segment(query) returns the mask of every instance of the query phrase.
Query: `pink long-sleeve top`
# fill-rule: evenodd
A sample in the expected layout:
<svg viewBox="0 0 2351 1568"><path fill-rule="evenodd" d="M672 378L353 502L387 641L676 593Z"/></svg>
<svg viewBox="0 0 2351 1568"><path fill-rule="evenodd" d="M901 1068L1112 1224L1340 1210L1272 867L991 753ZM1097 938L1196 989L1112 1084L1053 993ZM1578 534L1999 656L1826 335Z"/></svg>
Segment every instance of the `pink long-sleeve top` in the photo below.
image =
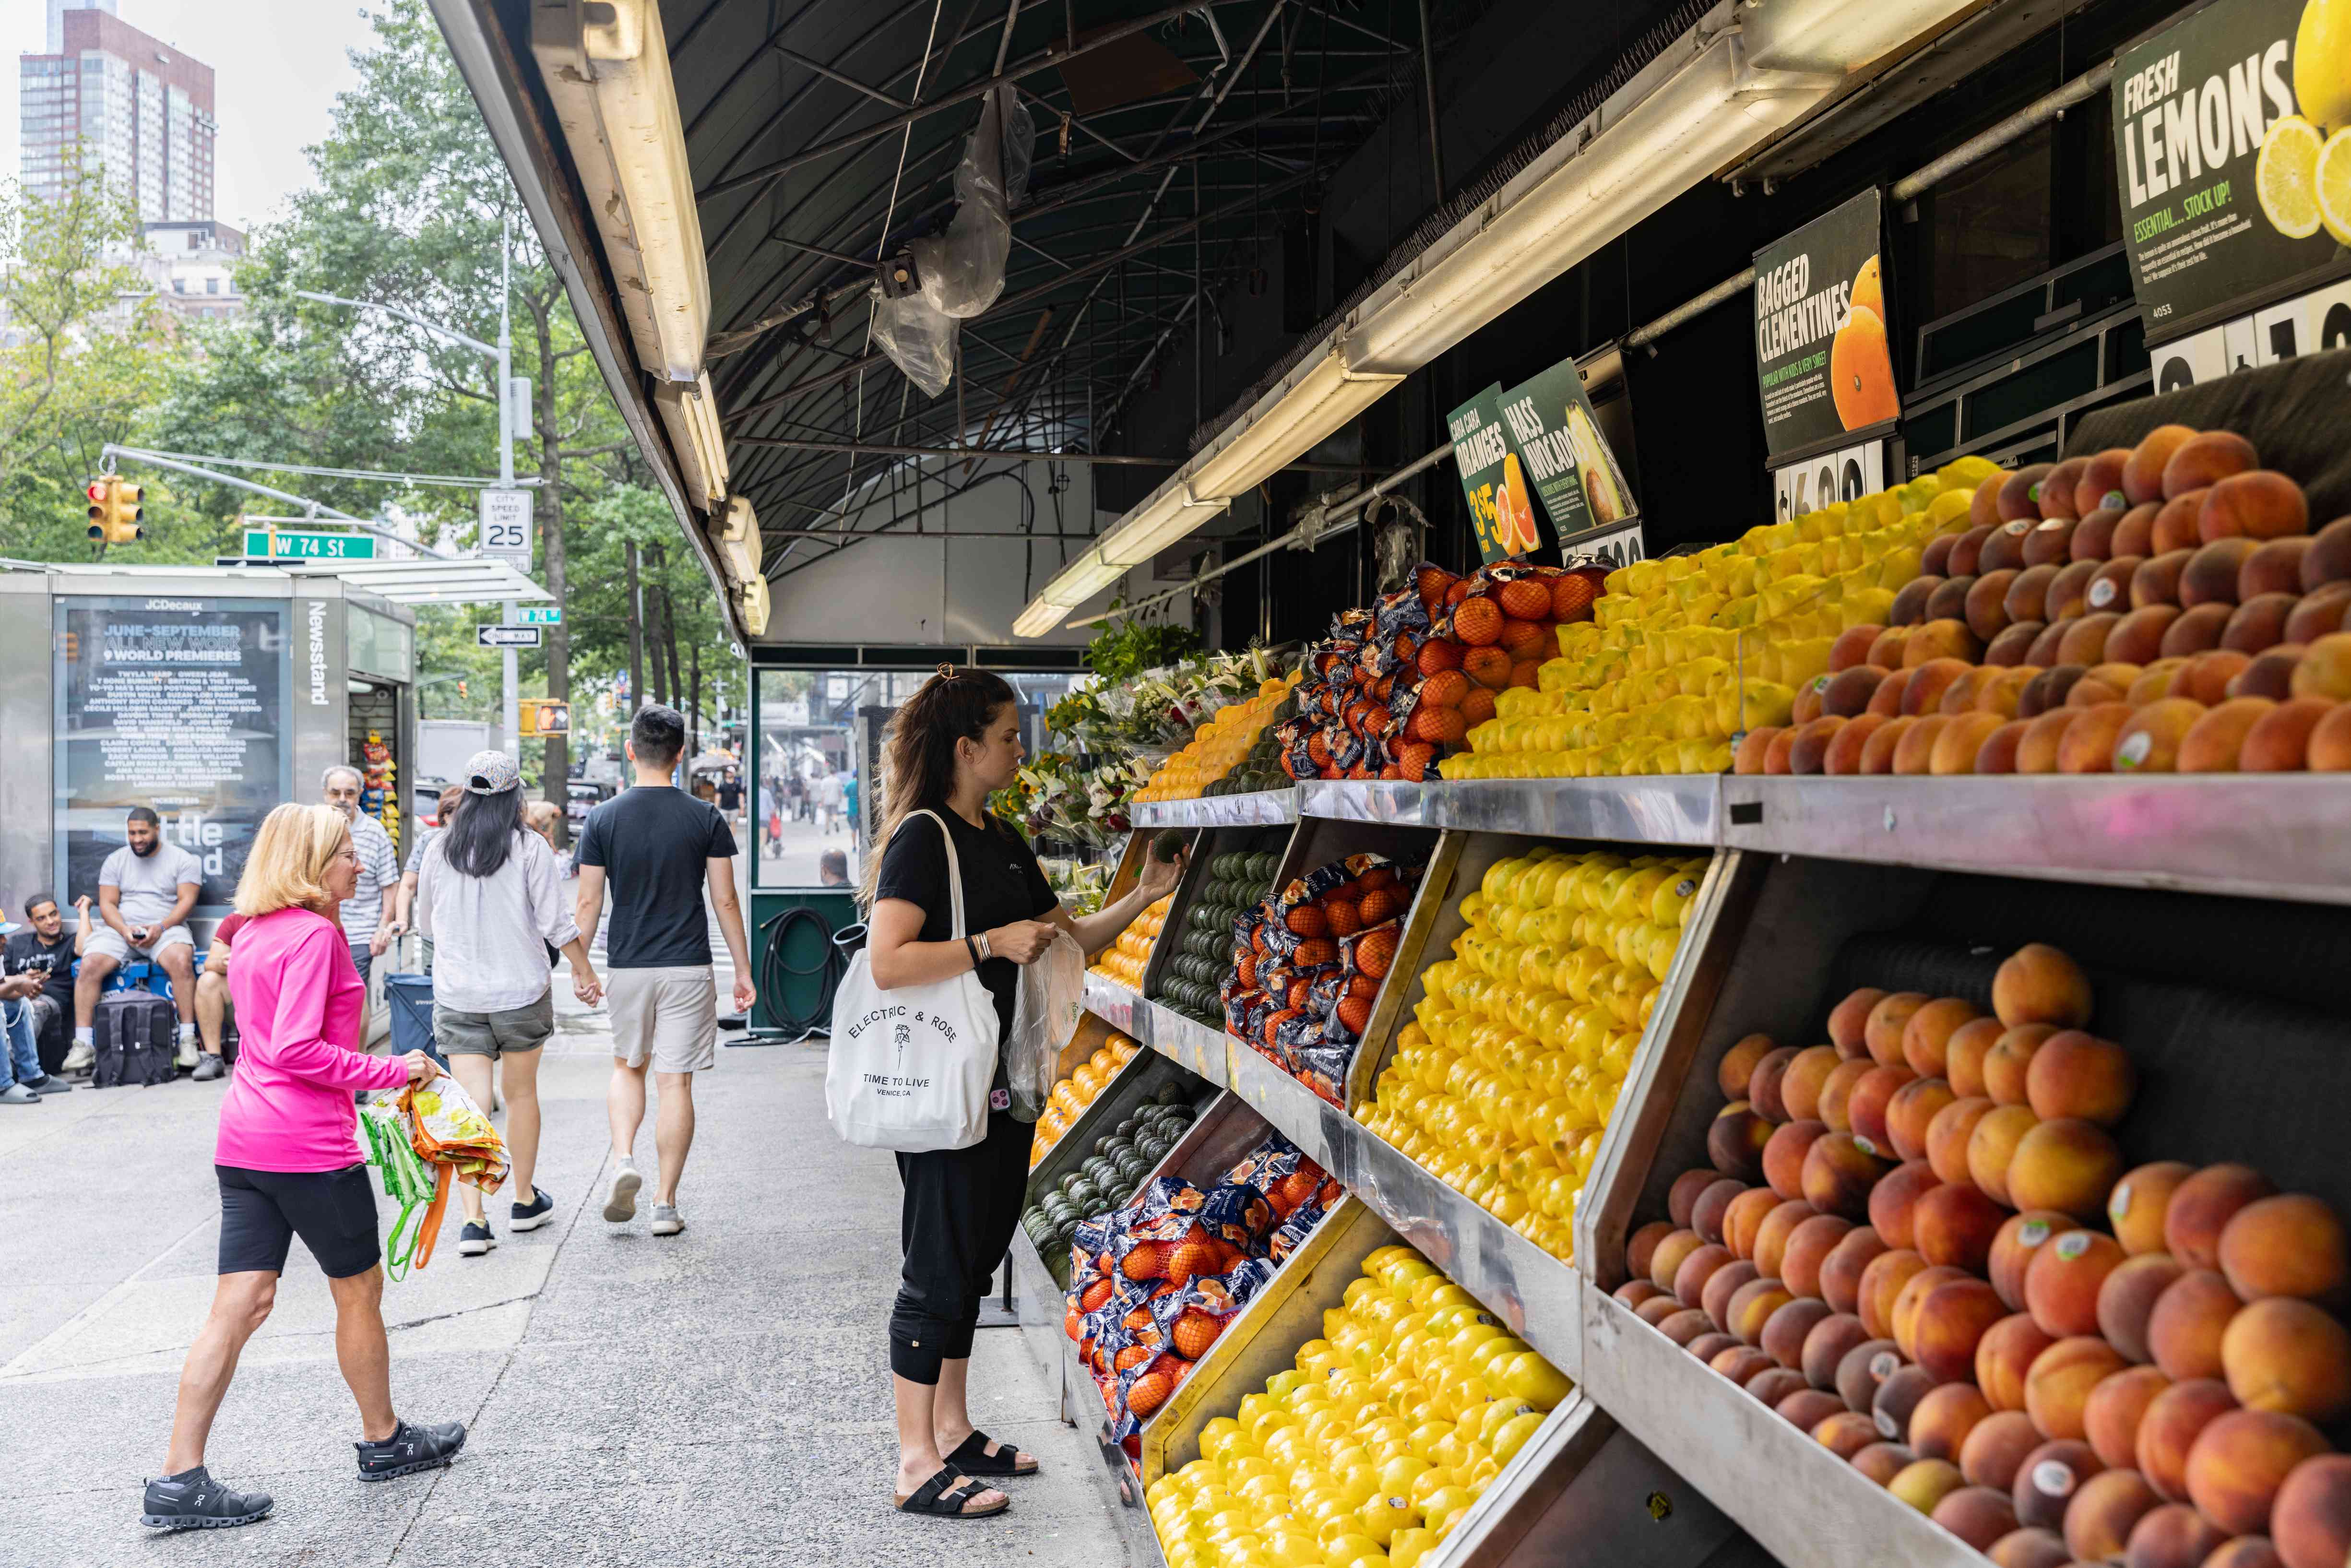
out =
<svg viewBox="0 0 2351 1568"><path fill-rule="evenodd" d="M337 1171L360 1162L351 1095L356 1090L397 1088L408 1081L403 1060L368 1056L350 1048L359 1040L365 993L341 930L334 922L307 909L287 908L249 920L236 937L228 984L242 1033L241 1052L221 1113L214 1160L224 1166L282 1173Z"/></svg>

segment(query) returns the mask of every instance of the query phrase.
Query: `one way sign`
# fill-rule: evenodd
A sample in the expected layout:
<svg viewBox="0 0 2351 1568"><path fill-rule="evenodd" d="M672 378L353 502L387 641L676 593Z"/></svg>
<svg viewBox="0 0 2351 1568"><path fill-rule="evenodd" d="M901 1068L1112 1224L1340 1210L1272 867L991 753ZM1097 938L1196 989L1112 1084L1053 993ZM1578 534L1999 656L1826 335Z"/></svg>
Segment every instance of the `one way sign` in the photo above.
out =
<svg viewBox="0 0 2351 1568"><path fill-rule="evenodd" d="M507 648L539 648L542 643L542 627L495 624L481 624L476 627L477 645L485 647Z"/></svg>

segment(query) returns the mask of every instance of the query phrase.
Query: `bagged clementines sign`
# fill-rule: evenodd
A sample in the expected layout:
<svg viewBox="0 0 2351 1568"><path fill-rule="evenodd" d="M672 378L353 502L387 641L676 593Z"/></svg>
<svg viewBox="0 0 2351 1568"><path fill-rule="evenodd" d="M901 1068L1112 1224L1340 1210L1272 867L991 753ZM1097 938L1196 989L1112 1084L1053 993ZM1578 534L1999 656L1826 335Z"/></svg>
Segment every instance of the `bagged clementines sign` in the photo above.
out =
<svg viewBox="0 0 2351 1568"><path fill-rule="evenodd" d="M1848 443L1852 434L1888 424L1901 414L1891 358L1890 332L1880 260L1881 196L1873 187L1755 255L1753 296L1760 391L1768 451L1772 465Z"/></svg>
<svg viewBox="0 0 2351 1568"><path fill-rule="evenodd" d="M1496 382L1448 414L1447 423L1457 466L1483 561L1490 563L1525 556L1541 543L1535 528L1533 505L1521 458L1512 447L1500 411L1501 387Z"/></svg>

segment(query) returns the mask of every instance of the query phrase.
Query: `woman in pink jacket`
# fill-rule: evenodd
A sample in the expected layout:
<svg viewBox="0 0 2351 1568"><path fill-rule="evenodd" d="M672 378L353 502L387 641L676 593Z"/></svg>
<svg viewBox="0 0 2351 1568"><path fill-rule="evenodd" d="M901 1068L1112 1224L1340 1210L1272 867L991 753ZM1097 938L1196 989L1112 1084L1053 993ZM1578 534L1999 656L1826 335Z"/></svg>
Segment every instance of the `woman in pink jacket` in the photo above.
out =
<svg viewBox="0 0 2351 1568"><path fill-rule="evenodd" d="M342 1373L359 1405L363 1440L356 1445L360 1480L375 1481L447 1464L465 1441L462 1423L419 1427L397 1418L390 1394L388 1342L380 1312L382 1276L374 1192L354 1134L353 1091L399 1089L435 1071L423 1052L381 1059L359 1052L366 996L338 920L339 904L352 894L360 865L342 816L331 806L287 804L275 808L258 830L236 892L235 909L249 918L238 934L230 988L243 1031L242 1053L222 1109L214 1158L223 1214L215 1300L183 1367L164 1477L147 1484L141 1522L161 1529L218 1528L255 1522L274 1506L266 1493L235 1491L211 1478L204 1463L205 1441L246 1341L268 1317L292 1239L298 1234L329 1279L337 1310L336 1348Z"/></svg>

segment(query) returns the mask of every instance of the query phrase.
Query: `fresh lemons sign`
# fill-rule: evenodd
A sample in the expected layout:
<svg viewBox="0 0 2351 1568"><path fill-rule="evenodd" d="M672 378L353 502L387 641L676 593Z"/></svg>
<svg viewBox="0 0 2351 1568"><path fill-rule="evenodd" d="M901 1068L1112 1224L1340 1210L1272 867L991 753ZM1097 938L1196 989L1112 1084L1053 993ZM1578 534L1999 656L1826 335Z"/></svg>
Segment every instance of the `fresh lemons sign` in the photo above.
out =
<svg viewBox="0 0 2351 1568"><path fill-rule="evenodd" d="M1851 434L1886 426L1899 416L1880 258L1881 198L1872 188L1756 254L1753 298L1760 391L1768 451L1773 465L1846 444Z"/></svg>
<svg viewBox="0 0 2351 1568"><path fill-rule="evenodd" d="M2117 170L2135 287L2151 342L2168 340L2350 275L2351 271L2351 0L2220 0L2132 44L2117 56L2112 87Z"/></svg>

